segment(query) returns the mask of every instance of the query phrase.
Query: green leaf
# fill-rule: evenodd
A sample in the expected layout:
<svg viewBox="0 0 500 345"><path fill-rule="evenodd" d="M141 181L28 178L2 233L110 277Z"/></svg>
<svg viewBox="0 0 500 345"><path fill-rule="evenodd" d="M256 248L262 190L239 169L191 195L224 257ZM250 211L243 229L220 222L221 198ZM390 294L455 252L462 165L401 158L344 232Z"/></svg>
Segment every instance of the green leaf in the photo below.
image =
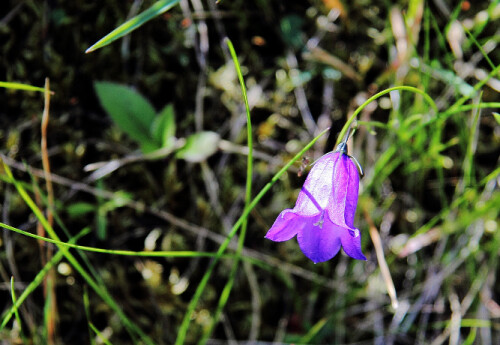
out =
<svg viewBox="0 0 500 345"><path fill-rule="evenodd" d="M95 212L96 208L95 204L91 204L86 202L78 202L67 206L66 210L69 216L72 218L80 217Z"/></svg>
<svg viewBox="0 0 500 345"><path fill-rule="evenodd" d="M177 152L176 157L183 159L189 162L200 162L205 160L212 155L218 150L218 145L220 141L220 136L214 132L207 131L194 134L190 136L186 139L186 144Z"/></svg>
<svg viewBox="0 0 500 345"><path fill-rule="evenodd" d="M86 54L92 52L107 45L120 38L128 34L150 20L162 14L167 11L179 2L181 0L159 0L152 6L143 12L127 21L102 38L92 46L86 50Z"/></svg>
<svg viewBox="0 0 500 345"><path fill-rule="evenodd" d="M135 91L128 87L121 85L108 82L96 82L95 87L98 97L103 107L118 127L130 136L134 140L140 143L144 152L160 148L160 143L155 141L150 132L150 128L155 118L156 114L155 110L148 100Z"/></svg>
<svg viewBox="0 0 500 345"><path fill-rule="evenodd" d="M151 127L151 131L152 135L156 142L161 143L161 148L165 148L174 146L175 141L175 133L176 129L174 108L170 103L162 109L162 110L156 117L153 122Z"/></svg>
<svg viewBox="0 0 500 345"><path fill-rule="evenodd" d="M19 83L13 82L1 82L0 80L0 87L1 87L9 89L14 89L28 91L44 92L46 90L42 87L38 87L26 84ZM51 94L54 94L53 90L52 92L51 90Z"/></svg>

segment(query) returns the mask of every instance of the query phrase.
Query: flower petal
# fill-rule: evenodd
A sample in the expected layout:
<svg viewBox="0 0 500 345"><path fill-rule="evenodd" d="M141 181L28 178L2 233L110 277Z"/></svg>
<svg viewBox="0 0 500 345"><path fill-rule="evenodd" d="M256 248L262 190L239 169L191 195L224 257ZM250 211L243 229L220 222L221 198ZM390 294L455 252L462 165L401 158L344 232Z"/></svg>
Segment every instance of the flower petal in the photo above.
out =
<svg viewBox="0 0 500 345"><path fill-rule="evenodd" d="M345 207L345 211L344 215L346 224L349 228L354 229L354 219L357 205L358 201L359 185L359 173L357 167L353 161L348 157L344 155L344 158L347 159L348 173L349 176L348 181L347 194Z"/></svg>
<svg viewBox="0 0 500 345"><path fill-rule="evenodd" d="M297 239L300 247L304 254L315 263L323 262L331 259L337 254L341 246L339 227L332 223L325 214L322 226L319 225L320 215L313 217L303 218L302 221L306 222L304 227L298 232Z"/></svg>
<svg viewBox="0 0 500 345"><path fill-rule="evenodd" d="M330 199L332 188L332 182L334 162L339 153L331 152L318 159L309 173L300 192L295 206L293 211L300 215L309 216L317 215L326 208Z"/></svg>
<svg viewBox="0 0 500 345"><path fill-rule="evenodd" d="M355 259L362 260L367 260L363 254L361 250L361 238L359 230L356 228L355 231L344 229L341 235L341 239L342 247L345 253L351 257Z"/></svg>
<svg viewBox="0 0 500 345"><path fill-rule="evenodd" d="M294 219L301 218L290 209L286 209L282 211L275 221L273 225L266 235L265 238L278 242L286 241L294 237L297 233L299 229Z"/></svg>
<svg viewBox="0 0 500 345"><path fill-rule="evenodd" d="M328 204L328 214L333 223L345 228L348 228L354 231L354 217L357 205L359 184L359 175L356 166L346 154L337 153L338 155L334 163L332 181L332 190L331 199Z"/></svg>

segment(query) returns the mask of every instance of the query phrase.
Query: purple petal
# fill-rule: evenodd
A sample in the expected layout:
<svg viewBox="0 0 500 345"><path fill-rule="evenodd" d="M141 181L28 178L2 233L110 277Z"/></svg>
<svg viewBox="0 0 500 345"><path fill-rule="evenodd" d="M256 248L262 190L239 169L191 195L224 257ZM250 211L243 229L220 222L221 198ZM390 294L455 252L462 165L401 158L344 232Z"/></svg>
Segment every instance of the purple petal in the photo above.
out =
<svg viewBox="0 0 500 345"><path fill-rule="evenodd" d="M286 241L294 237L298 233L299 228L294 220L296 220L301 217L293 213L291 209L286 209L282 211L275 221L273 225L266 235L265 238L278 242Z"/></svg>
<svg viewBox="0 0 500 345"><path fill-rule="evenodd" d="M280 214L265 237L274 241L287 241L296 235L299 245L304 254L315 263L323 262L329 260L335 256L342 246L346 254L355 259L366 260L361 250L361 242L359 232L354 226L354 218L357 206L359 187L359 174L356 166L347 155L340 152L332 152L320 158L311 170L299 194L294 208L285 210Z"/></svg>
<svg viewBox="0 0 500 345"><path fill-rule="evenodd" d="M332 190L331 199L328 205L328 214L333 223L349 229L354 230L354 217L357 205L359 184L359 175L356 166L346 154L336 153L337 155L336 159L334 163L332 181Z"/></svg>
<svg viewBox="0 0 500 345"><path fill-rule="evenodd" d="M361 250L361 238L359 230L357 229L354 231L346 229L343 229L341 236L342 247L345 253L351 257L355 259L362 260L367 260L363 254Z"/></svg>
<svg viewBox="0 0 500 345"><path fill-rule="evenodd" d="M304 254L315 263L323 262L331 259L337 254L341 246L339 227L335 225L328 219L326 213L322 226L319 226L320 216L311 217L302 220L307 223L298 234L297 239L300 247Z"/></svg>
<svg viewBox="0 0 500 345"><path fill-rule="evenodd" d="M327 207L331 196L334 161L338 154L333 152L326 154L317 161L309 173L298 197L293 211L300 215L309 216L313 216L318 214Z"/></svg>
<svg viewBox="0 0 500 345"><path fill-rule="evenodd" d="M346 224L349 228L354 229L354 219L357 205L358 201L359 185L359 173L357 167L353 161L348 157L344 155L344 157L347 161L349 179L348 177L348 191L346 201L346 206L344 215Z"/></svg>

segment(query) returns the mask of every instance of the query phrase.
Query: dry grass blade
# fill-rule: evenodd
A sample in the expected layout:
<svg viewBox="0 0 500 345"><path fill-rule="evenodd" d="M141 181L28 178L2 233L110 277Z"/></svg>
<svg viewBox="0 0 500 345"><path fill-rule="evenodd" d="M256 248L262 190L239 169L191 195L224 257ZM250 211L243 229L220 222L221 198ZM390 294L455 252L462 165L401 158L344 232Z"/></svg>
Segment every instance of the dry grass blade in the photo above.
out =
<svg viewBox="0 0 500 345"><path fill-rule="evenodd" d="M385 259L383 247L381 239L378 231L374 224L372 219L366 210L364 214L366 220L369 226L369 231L376 253L377 259L386 288L389 296L391 300L391 304L395 311L398 309L399 303L397 297L396 290L390 272L389 268Z"/></svg>
<svg viewBox="0 0 500 345"><path fill-rule="evenodd" d="M43 169L47 192L47 207L46 214L47 220L51 227L53 226L54 195L50 167L50 163L48 154L47 133L50 115L50 83L49 78L45 78L44 107L41 124L41 152ZM46 300L49 295L50 308L48 309L47 330L47 341L49 345L55 344L57 311L55 281L55 270L52 268L44 279L44 293ZM50 261L53 255L53 250L52 246L47 246L46 254L43 258L42 263ZM42 225L39 221L37 226L38 234L45 237L45 232Z"/></svg>

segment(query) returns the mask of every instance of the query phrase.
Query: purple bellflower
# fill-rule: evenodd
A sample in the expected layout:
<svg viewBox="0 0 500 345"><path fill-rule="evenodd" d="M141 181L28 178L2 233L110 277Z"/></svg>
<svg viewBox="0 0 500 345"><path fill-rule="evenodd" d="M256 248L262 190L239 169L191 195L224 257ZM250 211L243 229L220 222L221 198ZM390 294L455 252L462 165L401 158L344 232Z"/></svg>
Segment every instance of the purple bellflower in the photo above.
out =
<svg viewBox="0 0 500 345"><path fill-rule="evenodd" d="M355 259L366 260L361 250L361 244L360 231L354 227L354 218L358 200L359 178L358 167L347 154L347 143L341 143L336 151L326 154L317 161L311 170L299 194L295 207L282 211L265 237L276 242L287 241L297 235L297 239L302 252L315 263L323 262L331 259L337 254L341 246L346 254Z"/></svg>

